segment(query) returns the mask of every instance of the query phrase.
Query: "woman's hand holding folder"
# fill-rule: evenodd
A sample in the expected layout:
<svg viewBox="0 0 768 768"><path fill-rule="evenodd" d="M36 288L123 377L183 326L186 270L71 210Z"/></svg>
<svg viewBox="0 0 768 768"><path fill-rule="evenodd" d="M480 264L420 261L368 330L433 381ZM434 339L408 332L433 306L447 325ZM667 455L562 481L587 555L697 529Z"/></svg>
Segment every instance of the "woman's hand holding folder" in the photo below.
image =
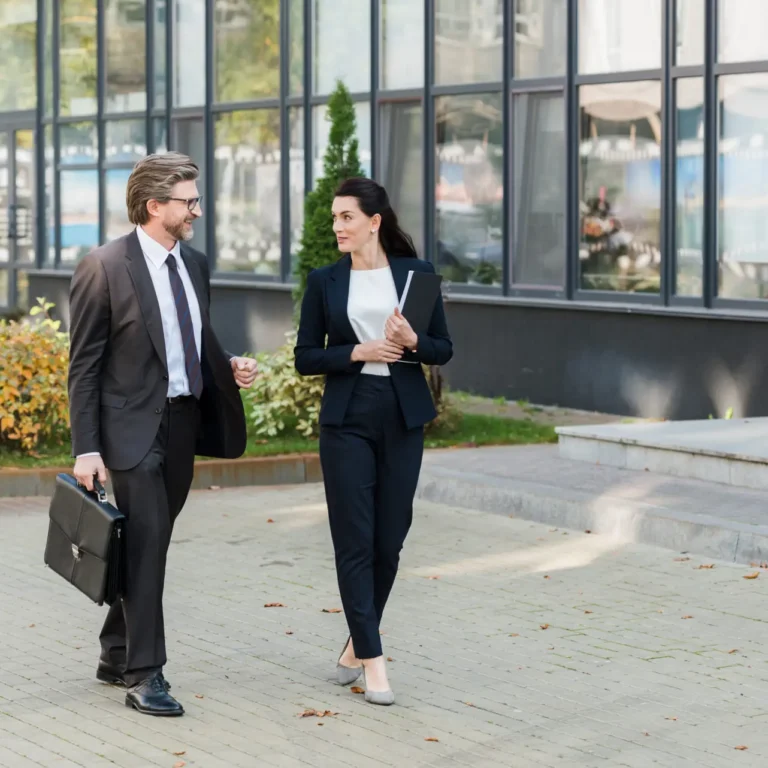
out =
<svg viewBox="0 0 768 768"><path fill-rule="evenodd" d="M418 337L407 320L402 314L399 307L395 307L393 314L387 320L385 326L385 335L387 340L415 352L418 342Z"/></svg>

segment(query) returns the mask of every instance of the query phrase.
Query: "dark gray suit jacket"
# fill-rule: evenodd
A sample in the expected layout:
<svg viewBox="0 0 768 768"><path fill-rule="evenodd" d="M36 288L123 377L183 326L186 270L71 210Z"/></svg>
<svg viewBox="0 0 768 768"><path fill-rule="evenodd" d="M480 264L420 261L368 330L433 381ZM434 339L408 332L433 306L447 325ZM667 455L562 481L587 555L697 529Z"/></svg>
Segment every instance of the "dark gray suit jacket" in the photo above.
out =
<svg viewBox="0 0 768 768"><path fill-rule="evenodd" d="M135 231L90 252L77 267L70 287L70 357L68 382L73 456L99 451L108 469L125 470L136 466L148 452L158 432L168 392L168 375L162 321L155 289ZM197 294L202 320L202 364L204 388L201 400L201 427L196 454L234 459L244 453L246 441L244 410L239 390L234 380L228 355L221 347L209 322L210 278L204 255L182 244L181 254Z"/></svg>

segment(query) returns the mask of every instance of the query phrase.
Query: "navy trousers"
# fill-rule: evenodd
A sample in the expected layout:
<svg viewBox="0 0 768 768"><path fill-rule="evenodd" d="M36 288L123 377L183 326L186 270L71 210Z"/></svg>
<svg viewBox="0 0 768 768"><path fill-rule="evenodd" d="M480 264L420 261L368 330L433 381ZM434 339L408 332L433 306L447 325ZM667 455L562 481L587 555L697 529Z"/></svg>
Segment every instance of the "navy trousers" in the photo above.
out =
<svg viewBox="0 0 768 768"><path fill-rule="evenodd" d="M421 466L424 445L423 428L406 429L390 377L359 374L342 426L322 426L320 438L320 454L341 599L357 657L367 659L382 655L379 628L384 609L397 573L400 552L412 521L413 502Z"/></svg>

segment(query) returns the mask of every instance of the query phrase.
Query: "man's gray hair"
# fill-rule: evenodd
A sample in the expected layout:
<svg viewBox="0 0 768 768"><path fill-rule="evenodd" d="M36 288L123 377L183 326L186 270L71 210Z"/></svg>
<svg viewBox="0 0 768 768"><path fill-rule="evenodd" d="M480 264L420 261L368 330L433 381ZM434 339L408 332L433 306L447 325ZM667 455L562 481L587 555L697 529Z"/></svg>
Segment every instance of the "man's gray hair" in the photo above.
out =
<svg viewBox="0 0 768 768"><path fill-rule="evenodd" d="M146 204L153 199L164 202L171 197L176 184L183 181L191 181L199 179L199 168L189 156L176 152L169 152L162 154L152 154L139 161L134 168L128 180L126 192L126 201L129 221L136 226L148 223L150 217Z"/></svg>

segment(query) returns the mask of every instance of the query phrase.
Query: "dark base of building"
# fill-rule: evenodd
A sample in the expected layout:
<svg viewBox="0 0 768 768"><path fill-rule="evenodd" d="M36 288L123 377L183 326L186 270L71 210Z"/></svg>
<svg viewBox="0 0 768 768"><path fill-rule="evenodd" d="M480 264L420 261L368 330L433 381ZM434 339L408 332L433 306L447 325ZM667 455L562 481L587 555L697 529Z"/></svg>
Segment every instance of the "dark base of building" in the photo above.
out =
<svg viewBox="0 0 768 768"><path fill-rule="evenodd" d="M631 416L676 419L723 417L730 408L736 417L768 415L768 357L764 349L768 324L759 320L728 317L667 314L662 310L624 309L566 304L561 306L466 302L452 296L446 307L455 350L454 360L445 369L450 388L482 395ZM283 285L267 288L214 283L212 290L212 316L223 345L233 351L264 351L281 345L292 324L293 305L289 287ZM67 324L69 275L30 273L30 296L44 296L54 303Z"/></svg>

